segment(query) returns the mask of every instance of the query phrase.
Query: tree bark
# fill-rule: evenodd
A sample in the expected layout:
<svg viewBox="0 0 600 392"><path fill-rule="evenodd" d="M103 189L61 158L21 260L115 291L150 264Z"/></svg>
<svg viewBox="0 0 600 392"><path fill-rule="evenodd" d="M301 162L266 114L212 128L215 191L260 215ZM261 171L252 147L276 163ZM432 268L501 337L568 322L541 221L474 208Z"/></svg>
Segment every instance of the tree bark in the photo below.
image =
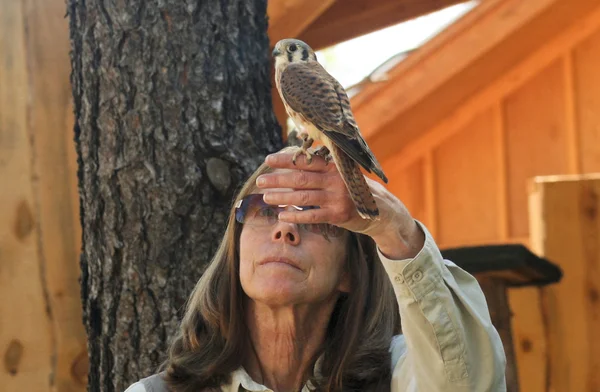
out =
<svg viewBox="0 0 600 392"><path fill-rule="evenodd" d="M81 290L90 361L89 391L123 391L131 383L156 371L156 366L164 360L169 339L177 327L185 301L222 238L232 198L237 188L266 155L282 146L281 133L272 110L269 49L265 0L69 0L67 7L70 20L72 82L83 239L81 259Z"/></svg>

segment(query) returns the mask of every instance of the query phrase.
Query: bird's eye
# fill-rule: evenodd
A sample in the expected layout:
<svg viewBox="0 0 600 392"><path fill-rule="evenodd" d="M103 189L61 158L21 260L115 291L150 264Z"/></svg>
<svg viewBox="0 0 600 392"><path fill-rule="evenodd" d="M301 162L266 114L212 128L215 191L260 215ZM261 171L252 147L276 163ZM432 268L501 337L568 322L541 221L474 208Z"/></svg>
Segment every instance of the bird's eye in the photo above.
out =
<svg viewBox="0 0 600 392"><path fill-rule="evenodd" d="M292 44L288 46L288 51L291 53L296 51L297 49L297 48L296 44Z"/></svg>

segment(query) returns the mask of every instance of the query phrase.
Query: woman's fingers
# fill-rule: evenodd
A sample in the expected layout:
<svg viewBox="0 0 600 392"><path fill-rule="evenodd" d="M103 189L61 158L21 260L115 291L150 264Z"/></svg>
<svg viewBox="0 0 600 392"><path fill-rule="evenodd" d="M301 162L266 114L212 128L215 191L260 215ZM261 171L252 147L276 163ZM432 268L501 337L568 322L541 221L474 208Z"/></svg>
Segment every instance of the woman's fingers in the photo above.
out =
<svg viewBox="0 0 600 392"><path fill-rule="evenodd" d="M274 205L285 205L308 206L317 206L321 207L335 203L337 199L336 195L326 191L320 190L298 190L300 191L282 192L266 192L264 195L264 201L269 204Z"/></svg>
<svg viewBox="0 0 600 392"><path fill-rule="evenodd" d="M319 223L327 223L332 222L332 212L328 209L310 209L312 210L296 211L284 211L280 213L278 219L285 222L292 223L300 224Z"/></svg>
<svg viewBox="0 0 600 392"><path fill-rule="evenodd" d="M265 161L271 168L279 168L296 169L310 171L321 172L330 171L336 165L332 162L326 163L325 159L321 156L313 155L311 163L308 163L304 154L298 156L295 165L292 161L295 151L287 151L285 152L277 152L266 157Z"/></svg>
<svg viewBox="0 0 600 392"><path fill-rule="evenodd" d="M259 176L256 182L258 188L263 190L265 194L264 199L267 204L309 206L317 206L321 208L302 211L290 211L282 212L279 218L284 221L292 223L330 223L340 225L350 224L356 220L354 226L361 229L365 224L358 214L344 182L333 163L326 164L325 160L319 156L315 156L309 165L303 155L299 156L295 166L292 162L293 151L276 153L267 157L266 162L270 167L283 170L279 170ZM282 191L278 188L294 189L292 191Z"/></svg>
<svg viewBox="0 0 600 392"><path fill-rule="evenodd" d="M337 182L341 181L341 178L337 179L332 173L312 172L308 171L295 170L291 171L280 171L261 175L257 179L257 186L262 189L269 188L283 188L306 189L322 189L334 186Z"/></svg>
<svg viewBox="0 0 600 392"><path fill-rule="evenodd" d="M350 198L343 194L338 194L321 190L300 190L302 191L280 192L275 192L265 193L264 199L267 204L280 205L317 206L320 208L301 211L294 211L290 210L280 214L280 219L292 223L327 223L342 224L349 221L357 215L355 207Z"/></svg>

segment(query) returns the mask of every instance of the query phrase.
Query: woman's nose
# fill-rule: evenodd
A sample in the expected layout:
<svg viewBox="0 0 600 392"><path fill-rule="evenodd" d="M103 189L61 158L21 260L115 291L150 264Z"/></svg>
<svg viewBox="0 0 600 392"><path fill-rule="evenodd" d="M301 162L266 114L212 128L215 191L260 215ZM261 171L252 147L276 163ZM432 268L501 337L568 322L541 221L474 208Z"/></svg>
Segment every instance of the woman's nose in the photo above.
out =
<svg viewBox="0 0 600 392"><path fill-rule="evenodd" d="M272 237L274 241L283 241L292 245L300 245L300 237L298 227L296 224L289 223L283 222L277 222L274 228Z"/></svg>

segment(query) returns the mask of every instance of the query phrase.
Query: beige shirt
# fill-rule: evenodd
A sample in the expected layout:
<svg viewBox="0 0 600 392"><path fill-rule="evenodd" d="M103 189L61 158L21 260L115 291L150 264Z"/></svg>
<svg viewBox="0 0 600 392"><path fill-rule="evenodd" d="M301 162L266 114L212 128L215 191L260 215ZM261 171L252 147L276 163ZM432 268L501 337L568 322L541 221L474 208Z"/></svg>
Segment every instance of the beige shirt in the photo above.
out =
<svg viewBox="0 0 600 392"><path fill-rule="evenodd" d="M401 316L403 334L394 337L390 345L393 372L390 392L489 392L506 391L505 372L506 358L499 334L492 324L484 295L476 279L449 260L444 260L431 234L421 222L417 222L426 235L424 247L413 259L397 260L388 259L378 250L379 256L393 284ZM274 392L265 386L253 381L242 367L232 374L231 384L222 386L222 392ZM135 382L124 392L147 392L141 382ZM301 392L308 392L309 388L305 386Z"/></svg>

